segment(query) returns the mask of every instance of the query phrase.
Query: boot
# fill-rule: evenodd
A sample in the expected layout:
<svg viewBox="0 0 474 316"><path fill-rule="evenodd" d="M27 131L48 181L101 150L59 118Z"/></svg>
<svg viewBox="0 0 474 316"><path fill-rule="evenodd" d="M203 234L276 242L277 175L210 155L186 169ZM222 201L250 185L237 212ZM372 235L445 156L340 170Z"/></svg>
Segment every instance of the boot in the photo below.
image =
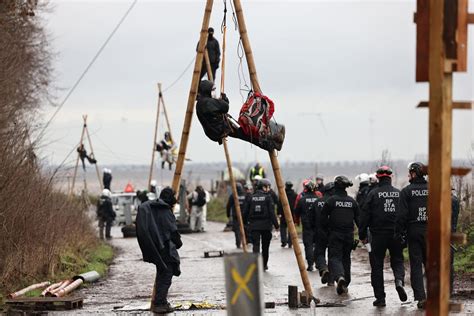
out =
<svg viewBox="0 0 474 316"><path fill-rule="evenodd" d="M308 263L307 271L312 272L314 270L313 265L314 264L310 263L312 264Z"/></svg>
<svg viewBox="0 0 474 316"><path fill-rule="evenodd" d="M402 280L396 280L395 282L397 293L398 291L399 299L403 302L407 301L407 295L405 289L404 291L403 282Z"/></svg>
<svg viewBox="0 0 474 316"><path fill-rule="evenodd" d="M152 312L158 314L166 314L171 313L175 311L175 307L174 309L168 302L167 304L159 305L152 306Z"/></svg>
<svg viewBox="0 0 474 316"><path fill-rule="evenodd" d="M161 166L162 169L166 168L165 167L165 161L162 161Z"/></svg>
<svg viewBox="0 0 474 316"><path fill-rule="evenodd" d="M386 305L385 299L377 299L373 302L373 306L378 307L385 307Z"/></svg>
<svg viewBox="0 0 474 316"><path fill-rule="evenodd" d="M273 145L276 150L279 151L281 150L284 142L286 131L286 129L284 125L278 124L272 121L270 121L269 126L271 135L270 138Z"/></svg>
<svg viewBox="0 0 474 316"><path fill-rule="evenodd" d="M327 270L323 270L321 273L321 280L322 284L324 284L328 283L329 279L329 271Z"/></svg>
<svg viewBox="0 0 474 316"><path fill-rule="evenodd" d="M348 292L346 281L344 278L345 277L339 277L337 281L337 286L336 291L338 295L340 295L344 294Z"/></svg>
<svg viewBox="0 0 474 316"><path fill-rule="evenodd" d="M425 309L426 301L427 300L419 300L417 304L417 308L420 309Z"/></svg>

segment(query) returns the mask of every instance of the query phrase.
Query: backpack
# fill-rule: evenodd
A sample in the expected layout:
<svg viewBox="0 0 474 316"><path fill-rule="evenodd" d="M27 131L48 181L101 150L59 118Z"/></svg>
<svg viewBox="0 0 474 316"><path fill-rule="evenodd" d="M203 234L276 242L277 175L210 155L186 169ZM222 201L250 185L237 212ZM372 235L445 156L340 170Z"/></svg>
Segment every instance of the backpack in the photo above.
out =
<svg viewBox="0 0 474 316"><path fill-rule="evenodd" d="M195 205L201 207L205 205L206 203L206 195L205 191L198 191L198 194L197 199L195 203Z"/></svg>
<svg viewBox="0 0 474 316"><path fill-rule="evenodd" d="M269 136L271 133L269 125L274 112L274 104L272 100L262 94L255 92L251 92L248 97L247 100L242 107L240 112L238 122L244 133L252 138L257 139Z"/></svg>

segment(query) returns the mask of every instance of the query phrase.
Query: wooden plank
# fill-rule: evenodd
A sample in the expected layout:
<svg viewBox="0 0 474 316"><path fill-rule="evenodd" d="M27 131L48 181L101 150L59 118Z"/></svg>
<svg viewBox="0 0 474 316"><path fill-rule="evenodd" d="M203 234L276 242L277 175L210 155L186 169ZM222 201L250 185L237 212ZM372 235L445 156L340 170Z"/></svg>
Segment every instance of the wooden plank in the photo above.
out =
<svg viewBox="0 0 474 316"><path fill-rule="evenodd" d="M65 297L23 297L12 299L6 299L5 302L6 304L25 303L34 303L65 302L76 302L83 301L85 297L79 296L67 296Z"/></svg>
<svg viewBox="0 0 474 316"><path fill-rule="evenodd" d="M472 14L468 14L467 17L467 23L470 24L474 24L474 14L470 13Z"/></svg>
<svg viewBox="0 0 474 316"><path fill-rule="evenodd" d="M457 19L458 9L458 0L451 0L447 1L444 1L443 35L443 39L445 48L445 55L446 59L457 59L457 51L456 34L458 18Z"/></svg>
<svg viewBox="0 0 474 316"><path fill-rule="evenodd" d="M467 235L463 233L452 233L451 236L451 243L459 245L463 245L467 244Z"/></svg>
<svg viewBox="0 0 474 316"><path fill-rule="evenodd" d="M474 101L453 101L452 106L453 109L460 109L471 110L473 106ZM428 108L429 104L429 102L427 101L421 101L417 106L417 108Z"/></svg>
<svg viewBox="0 0 474 316"><path fill-rule="evenodd" d="M449 311L455 313L462 313L464 310L464 304L459 302L450 302L449 305Z"/></svg>
<svg viewBox="0 0 474 316"><path fill-rule="evenodd" d="M429 115L429 184L428 211L429 216L427 238L427 285L428 291L426 309L427 315L447 315L449 311L450 285L450 261L451 213L442 211L451 208L451 189L450 182L452 158L452 73L444 73L445 56L443 38L444 4L446 0L430 0L429 54L429 80L430 84Z"/></svg>
<svg viewBox="0 0 474 316"><path fill-rule="evenodd" d="M468 48L468 0L458 0L457 25L456 36L457 54L455 66L455 72L466 72L468 64L467 62Z"/></svg>
<svg viewBox="0 0 474 316"><path fill-rule="evenodd" d="M417 0L417 11L415 15L415 20L417 32L416 33L416 82L429 82L429 1L423 0Z"/></svg>
<svg viewBox="0 0 474 316"><path fill-rule="evenodd" d="M298 308L299 304L299 296L298 287L296 286L290 286L292 285L288 286L288 300L289 308Z"/></svg>
<svg viewBox="0 0 474 316"><path fill-rule="evenodd" d="M460 167L451 167L451 175L461 176L465 176L471 172L471 170L470 168ZM428 166L425 166L424 169L423 168L425 174L429 174L429 170Z"/></svg>

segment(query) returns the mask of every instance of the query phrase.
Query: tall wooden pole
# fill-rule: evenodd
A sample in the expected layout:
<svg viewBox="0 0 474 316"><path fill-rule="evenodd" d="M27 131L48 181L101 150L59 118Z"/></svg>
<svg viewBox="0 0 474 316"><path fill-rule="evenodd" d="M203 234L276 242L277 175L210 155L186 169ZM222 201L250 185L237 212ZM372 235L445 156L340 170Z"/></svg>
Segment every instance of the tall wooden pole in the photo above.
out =
<svg viewBox="0 0 474 316"><path fill-rule="evenodd" d="M238 195L235 179L233 175L232 162L229 153L227 143L227 139L223 138L222 142L223 144L226 158L229 176L229 180L231 185L234 203L234 209L236 213L239 224L239 226L241 237L241 242L242 248L244 253L247 253L247 245L244 227L243 221Z"/></svg>
<svg viewBox="0 0 474 316"><path fill-rule="evenodd" d="M207 76L208 74L208 80L214 82L215 77L214 79L213 75L212 70L210 63L210 59L209 56L208 51L209 50L205 49L204 54L204 58L206 66Z"/></svg>
<svg viewBox="0 0 474 316"><path fill-rule="evenodd" d="M171 126L168 115L167 109L165 105L164 98L161 89L161 84L159 84L159 95L161 99L161 103L163 108L164 116L166 121L167 127L171 139L174 143L174 139L172 136Z"/></svg>
<svg viewBox="0 0 474 316"><path fill-rule="evenodd" d="M295 255L300 272L300 274L306 293L312 297L313 297L313 293L311 285L305 266L305 264L299 243L297 234L284 186L284 182L281 174L281 170L279 164L275 151L268 153L271 161L274 174L278 189L279 195L282 205L289 232L292 242ZM242 6L240 0L233 0L238 22L239 30L243 46L245 53L252 85L254 91L261 93L261 89L258 80L255 63L252 52L244 18Z"/></svg>
<svg viewBox="0 0 474 316"><path fill-rule="evenodd" d="M100 175L99 168L97 162L93 165L95 165L96 173L98 178L99 184L100 189L103 190L103 186ZM91 151L92 154L94 152L93 147L91 140L90 134L89 133L88 128L86 125L85 129L87 137ZM94 157L95 159L95 156Z"/></svg>
<svg viewBox="0 0 474 316"><path fill-rule="evenodd" d="M205 48L207 43L208 32L210 17L212 10L213 0L206 0L206 6L201 29L199 42L197 52L191 86L188 98L187 108L182 132L177 162L173 179L172 186L173 190L177 193L181 179L189 136L197 93L200 80L200 76Z"/></svg>
<svg viewBox="0 0 474 316"><path fill-rule="evenodd" d="M75 183L77 175L77 170L79 165L80 155L78 152L77 157L75 167L73 175L71 187L70 191L70 195L72 195L74 193ZM83 126L80 139L79 145L80 147L83 143L84 136L85 134L85 130L87 126L87 115L83 115Z"/></svg>
<svg viewBox="0 0 474 316"><path fill-rule="evenodd" d="M149 173L148 182L148 190L151 190L151 183L153 175L156 148L157 136L159 120L160 112L160 106L162 102L161 83L158 83L158 87L159 95L157 105L156 119L155 122L154 135L152 149L152 155Z"/></svg>
<svg viewBox="0 0 474 316"><path fill-rule="evenodd" d="M452 160L451 156L452 144L452 72L445 70L446 55L443 37L444 14L445 0L430 0L429 63L430 98L429 103L429 182L428 213L427 274L428 288L427 315L448 315L449 309L450 285L450 260L451 252L450 248L451 226L451 189L450 180Z"/></svg>

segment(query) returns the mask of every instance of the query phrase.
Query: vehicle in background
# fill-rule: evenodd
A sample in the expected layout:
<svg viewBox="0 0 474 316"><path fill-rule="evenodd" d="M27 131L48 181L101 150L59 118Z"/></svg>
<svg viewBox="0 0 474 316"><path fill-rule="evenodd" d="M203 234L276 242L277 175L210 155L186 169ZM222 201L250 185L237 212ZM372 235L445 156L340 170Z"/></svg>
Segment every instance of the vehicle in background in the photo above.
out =
<svg viewBox="0 0 474 316"><path fill-rule="evenodd" d="M138 209L139 201L135 192L113 192L111 197L113 206L116 213L116 221L118 225L130 225L135 223L137 213Z"/></svg>

